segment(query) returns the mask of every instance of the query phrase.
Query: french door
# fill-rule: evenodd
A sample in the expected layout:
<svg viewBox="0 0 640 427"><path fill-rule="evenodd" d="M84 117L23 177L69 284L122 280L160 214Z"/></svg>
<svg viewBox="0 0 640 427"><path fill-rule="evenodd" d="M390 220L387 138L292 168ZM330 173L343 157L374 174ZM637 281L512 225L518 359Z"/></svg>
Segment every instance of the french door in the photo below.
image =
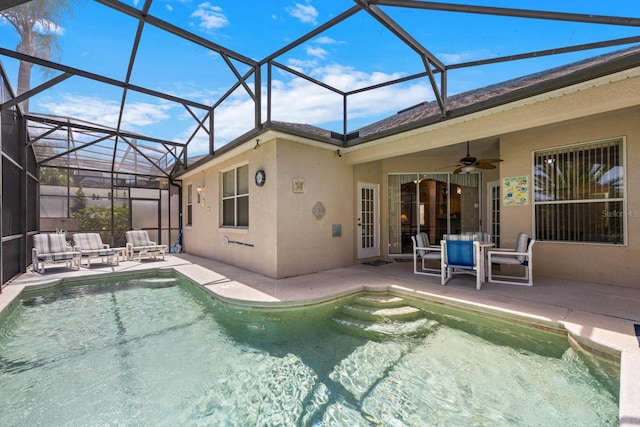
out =
<svg viewBox="0 0 640 427"><path fill-rule="evenodd" d="M451 234L480 231L481 222L480 215L480 177L478 173L462 174L440 173L413 173L409 174L388 174L388 213L389 255L408 255L413 252L411 236L419 232L426 232L430 243L438 245L444 234Z"/></svg>
<svg viewBox="0 0 640 427"><path fill-rule="evenodd" d="M357 254L358 259L380 256L380 240L379 236L380 232L379 219L379 185L375 184L359 182L358 187L357 229L357 239L358 243Z"/></svg>
<svg viewBox="0 0 640 427"><path fill-rule="evenodd" d="M487 231L491 237L491 241L498 247L500 246L500 212L501 202L500 181L492 181L487 183Z"/></svg>

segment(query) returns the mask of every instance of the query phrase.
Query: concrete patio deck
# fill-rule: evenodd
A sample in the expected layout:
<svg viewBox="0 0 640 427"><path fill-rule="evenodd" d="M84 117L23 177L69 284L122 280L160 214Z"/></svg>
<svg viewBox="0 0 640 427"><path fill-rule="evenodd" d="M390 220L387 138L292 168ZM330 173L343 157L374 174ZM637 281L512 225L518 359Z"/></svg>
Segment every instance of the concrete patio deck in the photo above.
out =
<svg viewBox="0 0 640 427"><path fill-rule="evenodd" d="M468 308L505 317L524 317L537 324L564 327L579 344L604 353L619 353L621 362L620 407L620 426L640 426L640 420L640 339L636 332L640 327L640 289L567 281L535 276L534 287L527 287L502 284L485 283L480 291L475 289L475 280L471 277L456 278L446 286L440 285L439 278L413 274L411 262L394 262L378 266L360 265L284 279L273 279L219 262L186 254L170 254L163 260L124 261L117 265L96 264L78 271L57 267L48 268L44 275L28 272L16 278L0 293L0 312L25 288L50 286L65 278L87 277L114 272L133 273L148 269L174 269L207 289L226 302L256 307L305 305L365 290L387 290L420 298Z"/></svg>

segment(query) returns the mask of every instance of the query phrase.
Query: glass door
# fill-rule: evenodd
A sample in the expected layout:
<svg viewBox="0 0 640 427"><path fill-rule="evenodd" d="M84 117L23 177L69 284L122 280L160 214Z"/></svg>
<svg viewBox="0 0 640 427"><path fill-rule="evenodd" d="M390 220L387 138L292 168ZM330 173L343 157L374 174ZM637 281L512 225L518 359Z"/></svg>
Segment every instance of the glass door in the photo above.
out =
<svg viewBox="0 0 640 427"><path fill-rule="evenodd" d="M388 213L389 255L399 255L412 254L412 243L411 236L419 232L427 233L430 244L438 245L444 234L451 233L455 234L470 231L480 231L480 194L478 174L417 173L413 174L392 174L388 176Z"/></svg>
<svg viewBox="0 0 640 427"><path fill-rule="evenodd" d="M379 232L379 200L378 196L379 190L379 185L359 182L358 187L357 235L358 243L357 255L359 259L378 256L380 255Z"/></svg>
<svg viewBox="0 0 640 427"><path fill-rule="evenodd" d="M160 205L158 200L138 199L130 199L131 225L131 229L138 229L147 230L150 240L159 243L163 243L159 232L160 230Z"/></svg>

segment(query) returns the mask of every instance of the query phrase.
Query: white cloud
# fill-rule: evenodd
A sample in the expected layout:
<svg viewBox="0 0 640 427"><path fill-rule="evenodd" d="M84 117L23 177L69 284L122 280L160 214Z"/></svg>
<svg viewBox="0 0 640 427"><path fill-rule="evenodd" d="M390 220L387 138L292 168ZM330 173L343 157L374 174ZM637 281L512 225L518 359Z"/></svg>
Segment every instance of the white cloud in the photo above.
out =
<svg viewBox="0 0 640 427"><path fill-rule="evenodd" d="M339 116L341 120L342 97L299 78L287 82L281 81L273 85L274 113L278 112L290 118L286 121L309 123L308 118L312 117L318 122L312 122L315 126L335 119L335 111L339 110ZM393 114L398 110L417 103L433 98L427 82L416 80L415 82L401 85L395 85L364 92L348 99L349 118L377 116L381 114ZM380 72L368 73L349 67L334 64L329 66L311 70L310 74L317 79L343 91L349 91L393 80L402 76L397 73L389 74ZM295 104L295 109L289 106Z"/></svg>
<svg viewBox="0 0 640 427"><path fill-rule="evenodd" d="M363 71L359 71L353 67L340 65L334 63L323 67L319 67L308 71L309 75L327 84L345 92L397 79L403 76L401 73L393 73L391 74L379 72L368 73Z"/></svg>
<svg viewBox="0 0 640 427"><path fill-rule="evenodd" d="M314 40L316 43L321 44L335 44L337 43L336 40L326 36L321 36Z"/></svg>
<svg viewBox="0 0 640 427"><path fill-rule="evenodd" d="M469 54L461 53L442 53L436 56L445 63L450 64L455 64L465 62L469 59L470 55Z"/></svg>
<svg viewBox="0 0 640 427"><path fill-rule="evenodd" d="M201 20L199 27L208 30L225 27L230 23L222 12L222 8L213 5L208 2L198 4L198 8L191 14L191 18L198 18Z"/></svg>
<svg viewBox="0 0 640 427"><path fill-rule="evenodd" d="M342 96L303 79L283 72L272 83L272 120L309 124L338 132L342 132ZM348 97L349 132L360 126L394 114L399 110L434 98L426 80L420 80L364 92ZM122 126L124 130L141 133L182 143L192 136L197 124L184 109L163 100L156 102L127 102ZM67 93L56 97L56 101L41 99L35 106L37 111L63 116L69 116L110 127L117 126L120 103L116 100ZM252 129L254 125L254 103L242 88L215 109L215 145L217 149ZM345 91L364 87L398 78L401 74L369 73L337 64L321 67L311 61L298 63L317 79ZM189 145L189 155L208 153L209 135L200 129ZM200 87L198 96L208 98L205 104L212 104L225 90L206 89L206 95ZM196 88L186 84L181 89L181 95L195 100ZM262 121L266 120L266 107L263 106ZM266 88L263 88L262 100L267 100ZM203 111L194 110L200 118Z"/></svg>
<svg viewBox="0 0 640 427"><path fill-rule="evenodd" d="M167 11L172 12L173 10L173 6L169 4L168 3L165 7Z"/></svg>
<svg viewBox="0 0 640 427"><path fill-rule="evenodd" d="M55 115L68 116L98 124L113 127L117 125L120 107L120 102L88 96L67 93L61 95L56 102L38 102L38 109ZM146 126L155 125L169 118L168 110L172 107L165 103L127 102L123 117L122 130L137 131Z"/></svg>
<svg viewBox="0 0 640 427"><path fill-rule="evenodd" d="M328 54L328 53L325 49L317 47L308 46L306 49L306 53L310 56L315 57L322 59L326 58Z"/></svg>
<svg viewBox="0 0 640 427"><path fill-rule="evenodd" d="M293 6L287 8L287 12L293 17L304 23L316 24L316 19L319 15L319 13L315 7L309 4L304 5L304 4L297 3Z"/></svg>
<svg viewBox="0 0 640 427"><path fill-rule="evenodd" d="M50 21L43 22L41 21L37 21L34 26L34 30L39 33L44 34L49 34L64 35L64 29L56 24Z"/></svg>
<svg viewBox="0 0 640 427"><path fill-rule="evenodd" d="M304 60L294 59L290 59L287 61L287 65L291 68L295 70L300 72L304 72L305 69L315 68L318 64L316 60Z"/></svg>
<svg viewBox="0 0 640 427"><path fill-rule="evenodd" d="M283 77L272 81L272 120L308 124L341 132L342 110L342 96L313 84L306 80L298 77L288 78ZM416 80L415 82L385 87L351 96L347 101L349 122L370 123L381 118L389 116L406 107L434 99L430 86L426 80ZM233 96L215 110L215 143L216 149L252 129L254 103L246 95L242 94ZM364 87L398 78L400 74L368 73L348 67L336 65L311 70L314 77L329 84L340 86L341 91ZM189 146L189 154L205 153L208 151L208 135L202 131ZM195 130L195 125L185 132L178 141L182 142ZM262 120L266 120L266 112L263 107ZM266 99L265 92L262 99Z"/></svg>
<svg viewBox="0 0 640 427"><path fill-rule="evenodd" d="M496 54L490 51L486 50L478 50L480 51L457 53L439 53L435 55L446 64L455 64L493 57L497 56Z"/></svg>

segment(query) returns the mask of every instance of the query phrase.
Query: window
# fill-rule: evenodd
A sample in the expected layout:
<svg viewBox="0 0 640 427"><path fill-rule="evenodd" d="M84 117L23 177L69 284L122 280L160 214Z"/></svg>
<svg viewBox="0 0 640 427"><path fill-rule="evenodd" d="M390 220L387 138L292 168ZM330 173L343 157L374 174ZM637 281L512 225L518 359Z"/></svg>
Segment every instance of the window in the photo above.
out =
<svg viewBox="0 0 640 427"><path fill-rule="evenodd" d="M624 244L625 229L624 146L622 138L534 152L534 185L535 231L536 239L547 241Z"/></svg>
<svg viewBox="0 0 640 427"><path fill-rule="evenodd" d="M248 165L244 165L237 168L222 173L222 226L233 227L248 227L249 223L249 182Z"/></svg>
<svg viewBox="0 0 640 427"><path fill-rule="evenodd" d="M187 188L187 216L186 225L192 225L193 200L192 189L193 189L191 184L189 184Z"/></svg>

